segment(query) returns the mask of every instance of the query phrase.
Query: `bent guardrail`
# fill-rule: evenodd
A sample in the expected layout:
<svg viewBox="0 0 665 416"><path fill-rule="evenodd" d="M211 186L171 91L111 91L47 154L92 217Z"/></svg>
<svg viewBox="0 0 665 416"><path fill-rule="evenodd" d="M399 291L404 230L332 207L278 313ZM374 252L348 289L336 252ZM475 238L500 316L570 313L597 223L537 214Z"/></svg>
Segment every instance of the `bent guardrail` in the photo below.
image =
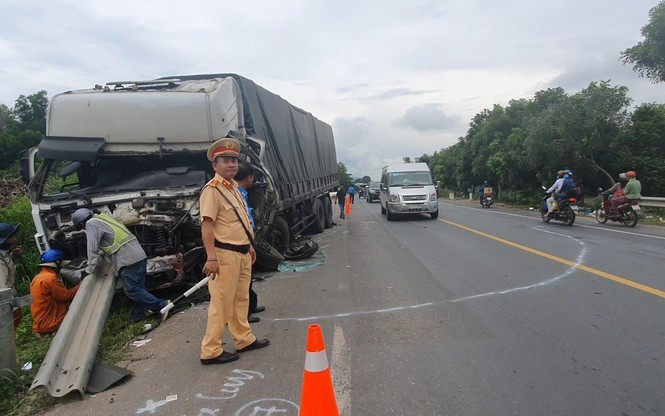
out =
<svg viewBox="0 0 665 416"><path fill-rule="evenodd" d="M52 397L61 397L73 391L79 391L83 396L92 370L105 323L116 287L117 278L110 263L105 261L102 267L98 267L96 272L84 279L70 307L64 320L52 341L50 347L30 388L32 390L40 386L44 386Z"/></svg>

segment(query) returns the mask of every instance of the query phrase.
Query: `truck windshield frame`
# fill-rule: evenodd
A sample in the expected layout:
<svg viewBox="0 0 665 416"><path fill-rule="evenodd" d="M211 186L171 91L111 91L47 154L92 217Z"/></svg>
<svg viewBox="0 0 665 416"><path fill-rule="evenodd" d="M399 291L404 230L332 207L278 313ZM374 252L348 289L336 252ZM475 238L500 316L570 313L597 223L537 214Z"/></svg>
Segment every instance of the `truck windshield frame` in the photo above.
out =
<svg viewBox="0 0 665 416"><path fill-rule="evenodd" d="M179 154L160 157L156 155L107 156L99 158L93 162L77 160L62 160L48 159L43 162L30 185L30 195L32 200L38 202L52 202L73 199L87 198L91 196L127 192L158 190L170 190L201 187L213 176L205 156L198 154L187 155ZM71 170L66 177L62 177L61 172ZM70 166L79 166L76 170L66 169Z"/></svg>

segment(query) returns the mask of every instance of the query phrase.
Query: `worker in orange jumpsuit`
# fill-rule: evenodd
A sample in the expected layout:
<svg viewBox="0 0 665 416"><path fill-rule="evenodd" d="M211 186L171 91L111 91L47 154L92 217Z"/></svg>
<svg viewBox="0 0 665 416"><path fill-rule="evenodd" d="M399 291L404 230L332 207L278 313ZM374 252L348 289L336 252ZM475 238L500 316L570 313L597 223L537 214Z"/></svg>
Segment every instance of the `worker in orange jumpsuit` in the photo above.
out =
<svg viewBox="0 0 665 416"><path fill-rule="evenodd" d="M30 292L33 298L33 302L31 305L31 311L33 318L33 332L37 334L45 334L55 332L59 327L63 321L67 312L67 306L74 298L80 285L79 284L69 290L65 287L59 275L61 268L70 262L64 259L64 255L61 250L50 249L41 254L40 272L33 279L30 285Z"/></svg>

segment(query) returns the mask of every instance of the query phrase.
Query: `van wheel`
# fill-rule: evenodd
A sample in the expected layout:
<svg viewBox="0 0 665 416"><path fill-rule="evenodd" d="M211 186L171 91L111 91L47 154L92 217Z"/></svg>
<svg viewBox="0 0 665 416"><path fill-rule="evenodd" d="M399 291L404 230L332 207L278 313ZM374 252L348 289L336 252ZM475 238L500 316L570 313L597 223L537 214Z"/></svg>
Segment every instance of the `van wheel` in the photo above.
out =
<svg viewBox="0 0 665 416"><path fill-rule="evenodd" d="M333 225L333 213L332 204L329 198L325 196L321 198L323 205L325 214L324 223L325 228L328 229L332 227Z"/></svg>
<svg viewBox="0 0 665 416"><path fill-rule="evenodd" d="M290 243L290 230L287 222L282 216L275 216L272 223L270 224L266 238L266 241L282 255L287 249Z"/></svg>
<svg viewBox="0 0 665 416"><path fill-rule="evenodd" d="M324 231L325 227L325 211L322 203L320 199L316 199L313 204L312 210L314 214L314 221L308 229L313 233L320 233Z"/></svg>
<svg viewBox="0 0 665 416"><path fill-rule="evenodd" d="M386 212L387 216L387 220L389 221L393 221L395 218L395 214L393 214L389 211Z"/></svg>
<svg viewBox="0 0 665 416"><path fill-rule="evenodd" d="M386 214L386 209L381 203L381 214Z"/></svg>
<svg viewBox="0 0 665 416"><path fill-rule="evenodd" d="M431 219L437 219L439 214L439 210L437 209L438 210L433 213L430 213L431 217Z"/></svg>

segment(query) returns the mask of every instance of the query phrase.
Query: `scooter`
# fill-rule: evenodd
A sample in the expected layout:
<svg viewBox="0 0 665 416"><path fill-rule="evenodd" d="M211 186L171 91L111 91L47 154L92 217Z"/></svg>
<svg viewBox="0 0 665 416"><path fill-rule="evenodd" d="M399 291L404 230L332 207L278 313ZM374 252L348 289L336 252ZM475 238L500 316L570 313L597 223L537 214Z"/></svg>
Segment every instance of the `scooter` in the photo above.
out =
<svg viewBox="0 0 665 416"><path fill-rule="evenodd" d="M622 223L626 226L631 228L636 226L638 222L638 213L640 210L639 201L635 200L627 202L618 206L616 212L612 209L610 195L603 195L603 200L601 206L596 210L595 217L598 222L602 224L606 223L609 220ZM602 188L598 188L599 191L602 191Z"/></svg>
<svg viewBox="0 0 665 416"><path fill-rule="evenodd" d="M543 205L541 211L541 218L543 222L548 223L550 220L561 221L564 225L569 226L573 225L576 216L574 210L577 210L576 202L576 197L565 198L557 202L559 208L554 208L552 215L548 216L547 213L547 204L546 200L551 195L547 193L543 199Z"/></svg>
<svg viewBox="0 0 665 416"><path fill-rule="evenodd" d="M486 208L490 208L494 201L493 200L493 192L490 188L486 188L482 198L481 203L482 207Z"/></svg>

